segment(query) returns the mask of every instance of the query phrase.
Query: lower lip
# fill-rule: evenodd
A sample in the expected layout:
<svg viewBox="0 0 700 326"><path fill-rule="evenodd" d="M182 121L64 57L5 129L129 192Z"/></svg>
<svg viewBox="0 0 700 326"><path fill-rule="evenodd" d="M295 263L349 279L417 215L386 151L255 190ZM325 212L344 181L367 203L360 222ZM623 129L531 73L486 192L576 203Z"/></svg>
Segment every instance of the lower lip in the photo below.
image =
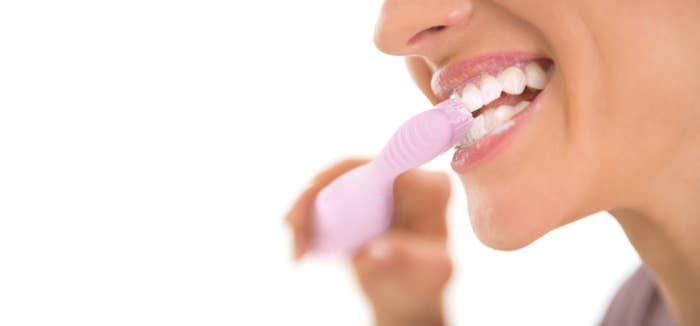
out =
<svg viewBox="0 0 700 326"><path fill-rule="evenodd" d="M539 110L540 99L544 97L548 92L549 86L537 95L529 106L511 118L506 124L511 124L506 129L486 135L473 144L469 146L458 149L454 154L451 164L454 171L461 174L468 172L487 162L495 154L510 141L524 123L535 113Z"/></svg>

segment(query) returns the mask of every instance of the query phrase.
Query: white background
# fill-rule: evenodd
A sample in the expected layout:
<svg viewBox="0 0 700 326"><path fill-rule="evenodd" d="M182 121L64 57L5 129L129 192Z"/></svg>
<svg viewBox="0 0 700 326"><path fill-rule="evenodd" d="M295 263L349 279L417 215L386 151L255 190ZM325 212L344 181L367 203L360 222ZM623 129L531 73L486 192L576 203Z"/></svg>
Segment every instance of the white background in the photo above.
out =
<svg viewBox="0 0 700 326"><path fill-rule="evenodd" d="M0 325L361 325L371 323L367 308L346 266L309 260L299 265L289 263L289 237L280 219L293 199L317 170L344 156L374 154L401 121L429 106L411 83L400 59L382 55L372 45L372 32L380 1L22 1L0 2ZM599 319L617 286L640 262L615 222L603 214L556 231L522 251L507 253L490 250L478 242L470 231L463 192L455 179L450 217L451 244L458 269L448 292L449 318L455 325L592 325ZM448 170L449 154L430 164L431 169Z"/></svg>

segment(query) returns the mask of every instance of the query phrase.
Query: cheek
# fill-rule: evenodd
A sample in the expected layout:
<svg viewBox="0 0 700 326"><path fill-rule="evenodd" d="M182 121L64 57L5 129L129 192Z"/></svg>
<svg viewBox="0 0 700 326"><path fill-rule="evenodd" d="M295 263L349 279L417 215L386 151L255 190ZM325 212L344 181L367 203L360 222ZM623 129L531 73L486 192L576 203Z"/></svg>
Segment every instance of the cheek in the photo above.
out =
<svg viewBox="0 0 700 326"><path fill-rule="evenodd" d="M604 178L610 201L609 206L629 205L635 198L637 190L648 188L648 180L667 167L669 157L673 157L684 137L683 132L691 127L689 122L694 120L686 94L697 94L697 76L686 72L693 67L688 66L687 32L691 23L686 13L691 9L678 7L670 2L651 2L606 2L608 6L617 6L614 11L626 13L623 17L612 17L608 13L613 11L596 10L588 24L596 38L599 61L596 67L598 88L592 91L590 98L602 99L592 103L589 110L580 110L583 114L579 117L582 138L587 139L604 169L599 172ZM648 24L651 16L657 17L655 24ZM650 44L663 44L662 48L650 48Z"/></svg>

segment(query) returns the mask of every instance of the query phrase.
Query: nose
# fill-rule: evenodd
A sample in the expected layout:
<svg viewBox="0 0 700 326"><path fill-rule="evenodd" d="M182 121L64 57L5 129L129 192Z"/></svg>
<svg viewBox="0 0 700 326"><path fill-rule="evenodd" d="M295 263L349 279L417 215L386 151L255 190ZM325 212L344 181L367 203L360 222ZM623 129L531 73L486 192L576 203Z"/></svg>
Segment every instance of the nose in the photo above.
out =
<svg viewBox="0 0 700 326"><path fill-rule="evenodd" d="M473 6L471 0L385 0L376 26L374 40L377 47L380 51L393 55L428 55L431 43L435 43L439 35L448 33L455 27L466 23L471 15Z"/></svg>

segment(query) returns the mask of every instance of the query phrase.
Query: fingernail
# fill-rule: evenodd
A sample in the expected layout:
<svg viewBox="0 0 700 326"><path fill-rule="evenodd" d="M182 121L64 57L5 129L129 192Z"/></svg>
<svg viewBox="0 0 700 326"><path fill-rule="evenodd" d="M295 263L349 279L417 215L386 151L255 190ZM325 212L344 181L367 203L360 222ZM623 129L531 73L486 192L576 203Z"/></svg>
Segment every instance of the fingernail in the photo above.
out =
<svg viewBox="0 0 700 326"><path fill-rule="evenodd" d="M383 261L388 259L391 254L391 246L387 242L383 240L378 240L380 241L376 241L371 245L369 253L371 257L375 260Z"/></svg>

